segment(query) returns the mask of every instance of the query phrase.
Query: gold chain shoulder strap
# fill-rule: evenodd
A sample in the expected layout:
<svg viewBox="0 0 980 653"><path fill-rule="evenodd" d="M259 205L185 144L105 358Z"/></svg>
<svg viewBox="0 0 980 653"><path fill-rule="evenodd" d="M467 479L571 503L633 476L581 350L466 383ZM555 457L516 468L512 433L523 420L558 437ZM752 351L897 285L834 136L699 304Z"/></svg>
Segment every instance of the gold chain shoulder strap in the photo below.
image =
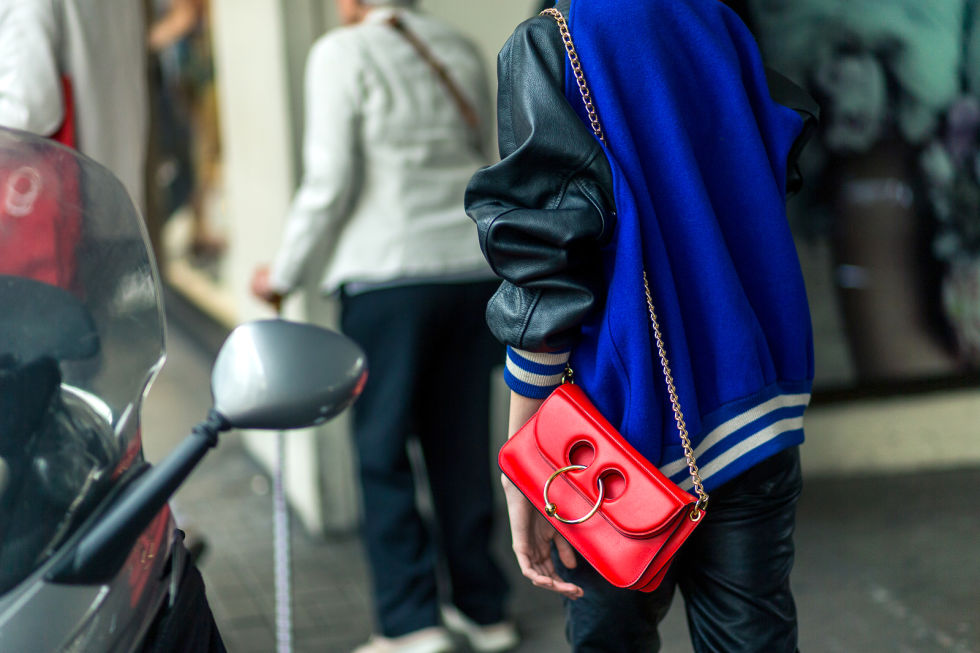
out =
<svg viewBox="0 0 980 653"><path fill-rule="evenodd" d="M705 509L709 498L703 486L670 368L663 337L656 314L646 272L643 270L643 281L650 318L658 350L661 365L672 406L675 421L683 446L686 460L695 490L699 498L695 510L699 511ZM577 84L595 136L605 145L605 136L576 50L565 17L557 8L549 8L540 13L544 15L550 15L556 20Z"/></svg>

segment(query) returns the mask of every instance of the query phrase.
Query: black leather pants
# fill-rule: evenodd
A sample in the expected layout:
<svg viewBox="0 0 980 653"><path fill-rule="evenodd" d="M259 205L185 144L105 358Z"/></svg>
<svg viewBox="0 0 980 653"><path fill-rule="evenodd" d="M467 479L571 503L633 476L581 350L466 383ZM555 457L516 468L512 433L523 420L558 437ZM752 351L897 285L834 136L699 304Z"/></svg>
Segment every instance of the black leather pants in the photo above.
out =
<svg viewBox="0 0 980 653"><path fill-rule="evenodd" d="M797 618L789 581L794 555L793 535L797 500L802 489L798 447L778 453L712 492L707 517L681 549L662 585L652 593L617 589L605 581L581 558L576 569L565 569L554 556L561 576L583 587L585 595L576 601L566 601L567 636L575 652L608 652L641 653L659 651L661 642L656 628L669 609L676 587L684 597L693 648L698 653L791 653L797 649Z"/></svg>

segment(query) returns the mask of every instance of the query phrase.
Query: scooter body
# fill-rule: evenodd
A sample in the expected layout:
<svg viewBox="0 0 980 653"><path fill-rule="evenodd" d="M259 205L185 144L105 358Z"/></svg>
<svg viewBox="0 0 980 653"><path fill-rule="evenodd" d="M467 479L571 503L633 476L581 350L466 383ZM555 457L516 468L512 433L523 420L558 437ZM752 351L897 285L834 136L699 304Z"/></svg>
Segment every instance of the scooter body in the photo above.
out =
<svg viewBox="0 0 980 653"><path fill-rule="evenodd" d="M197 570L190 561L166 501L226 429L237 428L281 430L322 423L354 401L367 375L361 351L343 336L314 327L275 320L246 324L234 331L219 354L212 373L213 410L167 458L152 467L143 458L140 422L142 400L165 360L164 312L159 277L143 222L122 185L107 169L74 151L26 133L0 129L0 653L179 651L222 651ZM199 616L211 623L189 623Z"/></svg>
<svg viewBox="0 0 980 653"><path fill-rule="evenodd" d="M45 578L53 566L46 564L0 600L0 651L42 652L54 651L119 653L143 650L147 632L168 600L171 579L174 571L170 555L176 539L176 529L169 509L164 509L154 523L140 536L120 573L106 584L82 585L67 585L48 582Z"/></svg>
<svg viewBox="0 0 980 653"><path fill-rule="evenodd" d="M143 396L165 359L162 293L143 224L125 189L106 169L74 151L24 133L3 130L0 135L0 357L6 357L6 383L0 383L9 404L23 404L38 393L48 394L46 404L34 403L0 435L8 444L0 449L5 470L0 505L0 651L133 651L167 597L170 555L177 528L166 506L137 538L117 575L107 582L92 585L52 583L48 578L59 560L59 553L68 549L111 498L146 469L141 449L139 417ZM21 374L25 366L43 359L50 374Z"/></svg>

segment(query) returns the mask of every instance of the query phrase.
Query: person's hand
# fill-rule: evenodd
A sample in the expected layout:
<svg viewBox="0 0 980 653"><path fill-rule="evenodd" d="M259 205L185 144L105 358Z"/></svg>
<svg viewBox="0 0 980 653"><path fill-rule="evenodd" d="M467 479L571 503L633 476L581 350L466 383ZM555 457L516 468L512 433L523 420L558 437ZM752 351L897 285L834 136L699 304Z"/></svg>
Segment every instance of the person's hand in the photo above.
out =
<svg viewBox="0 0 980 653"><path fill-rule="evenodd" d="M271 305L277 313L281 310L283 295L272 289L269 279L270 271L268 265L263 265L256 268L253 274L250 286L252 294L259 299Z"/></svg>
<svg viewBox="0 0 980 653"><path fill-rule="evenodd" d="M536 586L559 593L571 599L577 599L583 595L582 587L563 581L557 573L550 553L553 542L562 563L569 568L574 568L577 562L574 550L546 519L533 506L530 502L510 480L501 476L511 528L513 549L522 573ZM544 400L532 399L512 392L509 409L509 432L511 436L534 415Z"/></svg>
<svg viewBox="0 0 980 653"><path fill-rule="evenodd" d="M577 599L583 595L583 588L561 579L557 572L551 556L552 542L557 550L561 562L568 568L574 568L577 563L574 550L546 519L537 511L527 499L507 477L501 476L511 528L513 549L522 572L535 586L559 593L570 599Z"/></svg>

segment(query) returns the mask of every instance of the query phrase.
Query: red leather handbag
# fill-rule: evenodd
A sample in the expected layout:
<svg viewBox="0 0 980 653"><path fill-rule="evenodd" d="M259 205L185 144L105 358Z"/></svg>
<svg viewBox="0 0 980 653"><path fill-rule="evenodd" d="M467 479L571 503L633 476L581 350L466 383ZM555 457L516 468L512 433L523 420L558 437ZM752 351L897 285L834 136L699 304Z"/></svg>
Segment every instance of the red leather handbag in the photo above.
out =
<svg viewBox="0 0 980 653"><path fill-rule="evenodd" d="M641 455L603 417L578 386L565 382L543 402L536 414L503 445L497 458L501 469L534 506L603 577L615 586L650 592L658 587L678 549L704 518L708 497L702 485L672 378L656 316L647 290L651 319L678 429L683 443L697 498L679 488Z"/></svg>
<svg viewBox="0 0 980 653"><path fill-rule="evenodd" d="M646 299L663 372L697 498L682 490L635 450L598 411L578 386L566 381L547 398L534 416L505 443L497 457L502 471L561 534L604 578L615 586L650 592L659 586L679 548L704 518L708 497L702 484L674 384L645 272ZM544 11L556 19L597 138L605 140L564 18L555 8Z"/></svg>
<svg viewBox="0 0 980 653"><path fill-rule="evenodd" d="M704 509L697 506L697 500L674 484L635 451L597 411L578 386L569 383L561 386L546 400L534 417L503 446L499 455L499 464L503 472L576 550L608 581L618 587L650 591L658 587L678 549L703 518Z"/></svg>

